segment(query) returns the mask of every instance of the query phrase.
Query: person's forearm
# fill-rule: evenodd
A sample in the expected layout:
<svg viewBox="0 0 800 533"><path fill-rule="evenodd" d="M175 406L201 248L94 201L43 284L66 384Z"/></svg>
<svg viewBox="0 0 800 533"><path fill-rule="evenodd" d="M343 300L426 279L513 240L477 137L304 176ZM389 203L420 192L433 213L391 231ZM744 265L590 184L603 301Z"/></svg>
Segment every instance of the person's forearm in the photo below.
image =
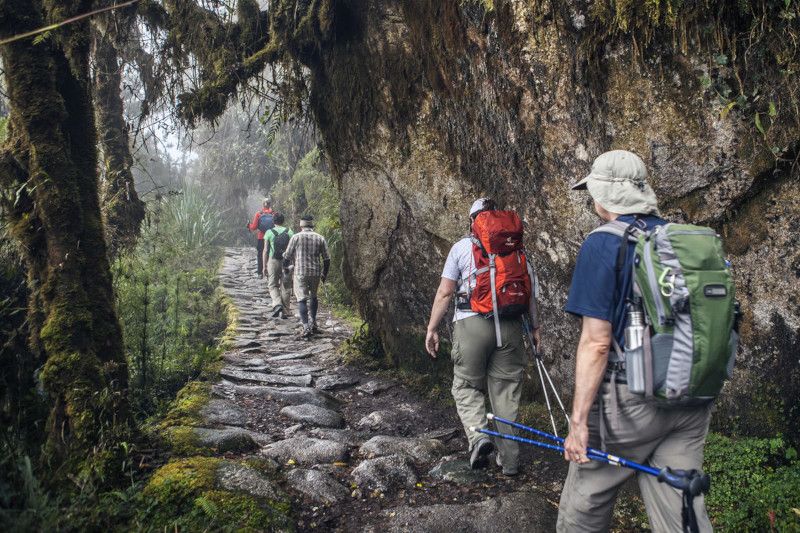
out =
<svg viewBox="0 0 800 533"><path fill-rule="evenodd" d="M428 330L435 330L438 326L448 309L452 295L445 295L437 293L432 307L430 319L428 325Z"/></svg>
<svg viewBox="0 0 800 533"><path fill-rule="evenodd" d="M322 276L323 278L327 278L329 272L330 264L330 259L326 259L324 260L323 261L323 269Z"/></svg>
<svg viewBox="0 0 800 533"><path fill-rule="evenodd" d="M576 358L576 382L571 421L576 424L586 424L589 411L593 403L605 372L608 356L608 346L582 339L579 345Z"/></svg>

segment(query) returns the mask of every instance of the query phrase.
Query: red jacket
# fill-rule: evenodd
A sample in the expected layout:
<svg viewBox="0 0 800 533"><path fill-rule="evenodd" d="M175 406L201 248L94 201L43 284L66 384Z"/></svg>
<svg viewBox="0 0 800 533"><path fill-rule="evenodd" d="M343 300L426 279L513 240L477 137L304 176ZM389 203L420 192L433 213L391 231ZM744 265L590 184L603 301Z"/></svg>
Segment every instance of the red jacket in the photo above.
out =
<svg viewBox="0 0 800 533"><path fill-rule="evenodd" d="M258 227L258 220L261 214L266 213L272 214L273 210L270 208L263 208L256 212L251 223L247 226L250 231L256 231ZM264 232L259 230L257 234L258 240L264 240Z"/></svg>

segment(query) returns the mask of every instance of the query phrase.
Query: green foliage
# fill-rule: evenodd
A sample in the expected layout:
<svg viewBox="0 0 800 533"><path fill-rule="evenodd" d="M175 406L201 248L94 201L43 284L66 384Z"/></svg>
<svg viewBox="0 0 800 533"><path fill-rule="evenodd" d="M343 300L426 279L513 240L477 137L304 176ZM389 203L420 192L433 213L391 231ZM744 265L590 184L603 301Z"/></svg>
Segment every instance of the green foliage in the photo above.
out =
<svg viewBox="0 0 800 533"><path fill-rule="evenodd" d="M172 461L159 469L152 477L142 492L141 502L145 504L136 517L137 524L145 531L177 530L186 531L267 531L292 529L288 516L289 506L284 502L258 499L246 494L217 489L217 469L223 465L223 460L207 457L192 457Z"/></svg>
<svg viewBox="0 0 800 533"><path fill-rule="evenodd" d="M203 194L188 188L183 194L174 196L151 207L136 248L132 252L117 259L113 266L118 311L122 325L129 366L132 404L140 416L149 416L160 410L186 382L197 377L219 358L219 339L226 327L226 305L217 280L217 269L222 251L217 245L221 235L215 219L219 214Z"/></svg>
<svg viewBox="0 0 800 533"><path fill-rule="evenodd" d="M733 439L719 434L710 433L706 444L704 470L712 476L712 489L707 498L709 513L716 528L726 531L800 531L800 499L800 463L797 452L780 437L768 439L758 438Z"/></svg>

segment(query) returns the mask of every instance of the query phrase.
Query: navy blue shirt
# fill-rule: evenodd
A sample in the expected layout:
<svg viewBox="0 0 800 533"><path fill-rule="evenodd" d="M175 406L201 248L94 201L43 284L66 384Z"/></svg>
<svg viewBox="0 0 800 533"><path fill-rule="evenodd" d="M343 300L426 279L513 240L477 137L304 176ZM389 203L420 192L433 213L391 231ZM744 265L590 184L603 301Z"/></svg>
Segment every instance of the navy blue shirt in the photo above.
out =
<svg viewBox="0 0 800 533"><path fill-rule="evenodd" d="M576 263L565 311L576 315L606 320L612 324L614 336L622 349L624 349L624 330L626 326L626 301L630 294L633 280L632 267L635 247L635 243L628 243L627 257L621 272L616 273L616 263L622 238L608 233L595 233L588 236L580 249ZM667 222L657 216L645 216L641 218L646 224L648 230ZM635 215L622 215L617 220L631 224L635 219Z"/></svg>

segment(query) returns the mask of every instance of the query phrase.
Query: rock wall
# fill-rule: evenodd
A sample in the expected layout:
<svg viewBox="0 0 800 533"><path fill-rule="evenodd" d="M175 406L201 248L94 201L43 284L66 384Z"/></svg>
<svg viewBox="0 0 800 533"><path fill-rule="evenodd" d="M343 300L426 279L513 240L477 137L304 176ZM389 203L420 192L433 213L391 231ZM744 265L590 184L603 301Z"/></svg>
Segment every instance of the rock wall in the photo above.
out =
<svg viewBox="0 0 800 533"><path fill-rule="evenodd" d="M584 193L571 192L568 185L587 173L594 156L614 147L634 150L647 161L663 213L671 220L710 224L724 234L746 317L737 375L720 412L748 432L791 428L785 421L797 415L800 270L800 188L793 163L800 135L795 115L778 68L770 63L740 65L728 59L739 49L724 37L745 30L752 21L740 13L708 21L703 13L687 13L684 19L620 29L583 1L550 2L507 1L481 2L389 0L332 2L325 48L311 55L312 105L342 197L341 219L347 250L347 279L362 312L380 336L388 354L398 363L418 364L430 306L449 245L467 231L467 209L474 198L488 194L525 217L528 245L543 283L544 346L565 390L569 388L579 324L562 311L577 251L585 235L598 223ZM775 69L773 85L759 82L770 67Z"/></svg>

